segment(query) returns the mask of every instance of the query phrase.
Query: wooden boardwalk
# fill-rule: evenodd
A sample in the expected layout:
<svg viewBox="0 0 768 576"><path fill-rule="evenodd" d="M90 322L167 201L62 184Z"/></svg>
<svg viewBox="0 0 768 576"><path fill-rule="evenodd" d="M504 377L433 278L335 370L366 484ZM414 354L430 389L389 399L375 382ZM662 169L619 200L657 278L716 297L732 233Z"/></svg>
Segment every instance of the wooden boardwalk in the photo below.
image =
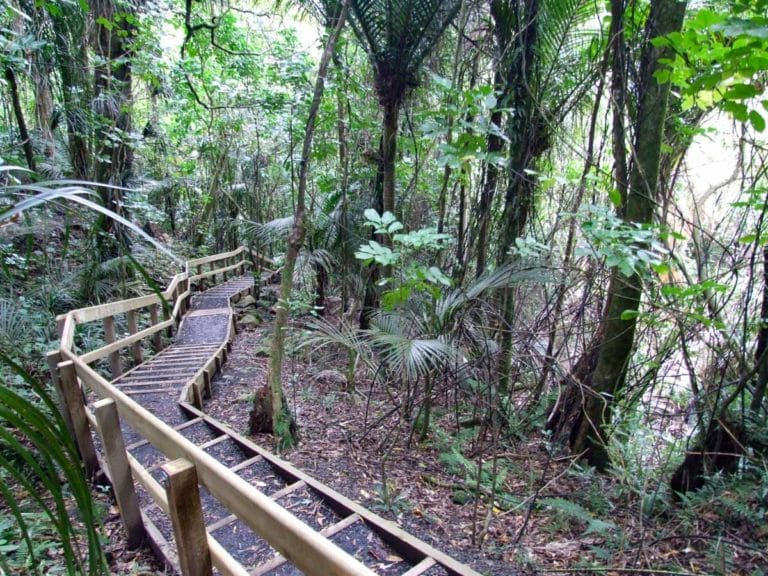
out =
<svg viewBox="0 0 768 576"><path fill-rule="evenodd" d="M68 421L89 469L107 468L131 543L136 545L148 536L151 544L182 574L285 575L299 574L459 575L473 576L477 573L333 490L204 413L204 405L214 375L225 361L235 327L230 301L253 289L253 275L242 275L247 251L243 250L189 262L186 278L176 277L162 298L146 297L72 312L60 318L62 347L48 356ZM103 321L106 346L84 354L75 354L74 325L96 320ZM88 364L101 362L106 372L107 359L113 379L109 382ZM156 353L145 362L141 341L151 342ZM192 287L205 281L214 285L192 296ZM128 335L118 341L116 326L127 328ZM134 368L123 371L125 362L134 363ZM175 331L172 341L162 332ZM167 319L160 320L161 304Z"/></svg>

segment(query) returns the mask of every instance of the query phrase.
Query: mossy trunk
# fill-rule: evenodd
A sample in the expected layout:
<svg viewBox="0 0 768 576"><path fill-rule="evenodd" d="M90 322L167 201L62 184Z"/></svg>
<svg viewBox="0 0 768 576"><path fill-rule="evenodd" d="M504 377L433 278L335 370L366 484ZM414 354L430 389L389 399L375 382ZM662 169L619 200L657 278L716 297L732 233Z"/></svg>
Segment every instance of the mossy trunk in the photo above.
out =
<svg viewBox="0 0 768 576"><path fill-rule="evenodd" d="M579 419L571 435L573 453L582 453L587 462L601 470L609 466L608 445L613 407L624 387L633 348L637 321L634 311L638 311L643 288L642 279L636 274L627 277L614 268L609 285L609 297L604 312L602 324L603 334L596 367L591 379L591 393L585 396L583 417ZM652 223L658 179L660 159L669 88L669 84L659 84L654 77L659 59L667 56L667 50L647 42L643 50L639 88L639 100L634 146L636 157L630 173L627 201L623 214L627 222L645 224ZM681 30L687 4L676 0L654 0L646 27L646 38L650 39Z"/></svg>
<svg viewBox="0 0 768 576"><path fill-rule="evenodd" d="M285 261L281 276L280 296L276 308L276 316L271 345L269 383L273 414L273 432L278 450L284 450L294 446L298 439L296 426L291 426L292 418L285 405L282 384L282 366L284 354L284 340L288 322L289 308L293 282L293 275L297 258L305 237L305 208L306 186L316 120L324 89L324 84L332 54L344 25L350 1L345 0L334 28L330 34L321 58L305 132L299 174L299 180L294 225L290 234Z"/></svg>

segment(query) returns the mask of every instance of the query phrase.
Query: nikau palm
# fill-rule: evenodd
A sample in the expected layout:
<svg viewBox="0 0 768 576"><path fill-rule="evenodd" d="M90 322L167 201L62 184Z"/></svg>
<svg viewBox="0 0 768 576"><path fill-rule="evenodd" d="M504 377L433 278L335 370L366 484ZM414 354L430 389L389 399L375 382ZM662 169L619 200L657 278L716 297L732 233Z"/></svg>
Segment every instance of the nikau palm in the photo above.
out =
<svg viewBox="0 0 768 576"><path fill-rule="evenodd" d="M353 30L369 55L375 73L375 89L384 113L382 149L383 193L382 211L395 213L395 160L399 110L408 90L416 85L416 74L422 61L430 52L443 32L458 12L462 0L352 0L350 19Z"/></svg>

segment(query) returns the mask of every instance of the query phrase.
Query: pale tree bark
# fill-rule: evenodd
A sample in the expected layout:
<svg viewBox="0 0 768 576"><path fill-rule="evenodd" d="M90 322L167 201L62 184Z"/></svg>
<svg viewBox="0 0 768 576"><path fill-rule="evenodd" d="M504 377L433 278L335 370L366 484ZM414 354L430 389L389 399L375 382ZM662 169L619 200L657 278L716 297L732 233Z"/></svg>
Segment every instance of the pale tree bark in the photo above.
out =
<svg viewBox="0 0 768 576"><path fill-rule="evenodd" d="M643 290L642 278L637 274L627 277L616 269L611 274L608 297L601 324L602 336L596 366L591 377L591 390L585 398L582 415L575 423L571 436L571 448L598 469L605 469L609 463L607 448L613 407L624 386L633 349L636 324L635 316L623 318L624 312L638 311ZM639 101L634 143L634 161L630 170L626 206L623 216L627 222L646 224L652 223L655 204L661 152L670 84L659 84L653 75L659 66L659 58L669 57L666 48L654 46L649 39L681 30L687 3L676 0L654 0L646 26L645 36L648 40L643 48L638 90Z"/></svg>
<svg viewBox="0 0 768 576"><path fill-rule="evenodd" d="M325 81L330 61L338 39L346 21L350 0L344 0L333 30L328 39L319 64L318 73L306 127L299 170L299 178L294 223L288 242L288 248L281 276L280 293L271 344L269 381L273 419L273 431L278 449L283 450L293 446L297 439L291 431L291 417L283 402L282 375L282 368L284 353L284 338L288 320L288 303L290 299L293 283L293 274L297 258L304 241L306 230L305 221L305 197L315 124L323 94Z"/></svg>

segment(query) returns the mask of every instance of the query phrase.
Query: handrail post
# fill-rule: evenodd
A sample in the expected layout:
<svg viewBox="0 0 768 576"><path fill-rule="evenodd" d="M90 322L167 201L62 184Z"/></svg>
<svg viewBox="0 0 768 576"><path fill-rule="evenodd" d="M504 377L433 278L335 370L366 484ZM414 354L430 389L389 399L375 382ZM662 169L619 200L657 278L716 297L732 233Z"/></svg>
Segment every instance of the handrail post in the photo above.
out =
<svg viewBox="0 0 768 576"><path fill-rule="evenodd" d="M182 294L190 293L191 288L191 284L188 276L187 278L180 282L179 283L181 286L183 282L184 289L179 292ZM189 307L189 294L184 298L184 299L180 307L181 314L185 315Z"/></svg>
<svg viewBox="0 0 768 576"><path fill-rule="evenodd" d="M94 406L94 411L103 444L109 475L124 527L127 534L127 545L129 549L134 549L142 545L146 534L126 450L118 413L114 399L107 398L99 401Z"/></svg>
<svg viewBox="0 0 768 576"><path fill-rule="evenodd" d="M171 310L168 309L173 307L175 298L172 292L170 295L170 303L166 300L166 304L163 308L163 318L165 322L171 319ZM173 334L174 327L172 323L166 330L166 334L168 338L172 338Z"/></svg>
<svg viewBox="0 0 768 576"><path fill-rule="evenodd" d="M154 304L150 306L150 321L152 326L156 326L159 322L158 304ZM157 353L161 351L163 347L162 340L162 336L161 332L156 332L153 336L153 342L155 353Z"/></svg>
<svg viewBox="0 0 768 576"><path fill-rule="evenodd" d="M132 335L138 331L136 312L135 310L130 310L126 312L127 324L129 332ZM131 348L134 361L138 364L142 363L143 359L141 341L132 343Z"/></svg>
<svg viewBox="0 0 768 576"><path fill-rule="evenodd" d="M68 410L64 401L64 396L59 375L58 366L62 358L59 350L55 350L47 353L46 357L52 382L57 395L58 405L59 410L64 420L70 434L74 439L75 435L75 430Z"/></svg>
<svg viewBox="0 0 768 576"><path fill-rule="evenodd" d="M180 567L183 576L210 576L213 571L202 510L197 475L194 464L184 459L178 459L161 467L167 476L166 492L177 548Z"/></svg>
<svg viewBox="0 0 768 576"><path fill-rule="evenodd" d="M107 316L103 319L104 327L105 340L107 344L113 344L116 340L115 329L113 316ZM119 351L115 351L109 354L112 378L115 379L122 375L122 371L121 360Z"/></svg>
<svg viewBox="0 0 768 576"><path fill-rule="evenodd" d="M73 361L66 361L58 364L60 388L62 395L62 402L66 408L74 433L75 442L85 466L86 473L89 478L94 478L99 467L98 460L92 438L88 419L85 411L84 396L79 384L75 367Z"/></svg>

